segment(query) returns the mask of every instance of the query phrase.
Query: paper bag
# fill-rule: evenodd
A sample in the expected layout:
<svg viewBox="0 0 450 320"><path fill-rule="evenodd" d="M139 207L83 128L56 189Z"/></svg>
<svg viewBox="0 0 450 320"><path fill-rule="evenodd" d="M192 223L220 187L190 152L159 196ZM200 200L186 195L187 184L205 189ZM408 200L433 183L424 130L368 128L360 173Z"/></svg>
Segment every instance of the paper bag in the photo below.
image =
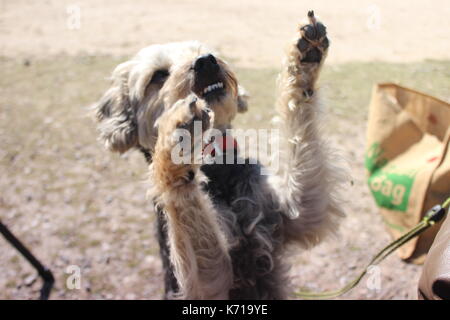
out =
<svg viewBox="0 0 450 320"><path fill-rule="evenodd" d="M430 208L437 204L441 204L450 194L450 104L425 94L393 84L379 84L374 87L371 100L368 125L365 164L368 174L368 185L378 207L389 232L397 238L416 225ZM410 241L399 249L400 258L416 263L422 263L440 226L436 225L418 237Z"/></svg>

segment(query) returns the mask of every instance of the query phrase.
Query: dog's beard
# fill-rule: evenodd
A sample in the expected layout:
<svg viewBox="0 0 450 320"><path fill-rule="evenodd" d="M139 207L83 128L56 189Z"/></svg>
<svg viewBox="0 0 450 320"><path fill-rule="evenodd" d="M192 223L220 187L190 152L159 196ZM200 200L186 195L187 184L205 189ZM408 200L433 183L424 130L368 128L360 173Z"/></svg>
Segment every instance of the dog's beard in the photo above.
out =
<svg viewBox="0 0 450 320"><path fill-rule="evenodd" d="M204 99L210 109L214 111L215 117L214 127L218 129L225 129L229 127L231 121L235 116L237 112L237 83L233 74L227 69L225 65L220 62L217 65L217 69L209 73L193 73L191 89L199 98Z"/></svg>
<svg viewBox="0 0 450 320"><path fill-rule="evenodd" d="M220 130L224 130L229 128L233 119L236 115L237 111L237 105L235 96L229 91L223 91L225 92L215 100L214 99L210 102L207 102L208 106L214 113L214 120L213 127Z"/></svg>

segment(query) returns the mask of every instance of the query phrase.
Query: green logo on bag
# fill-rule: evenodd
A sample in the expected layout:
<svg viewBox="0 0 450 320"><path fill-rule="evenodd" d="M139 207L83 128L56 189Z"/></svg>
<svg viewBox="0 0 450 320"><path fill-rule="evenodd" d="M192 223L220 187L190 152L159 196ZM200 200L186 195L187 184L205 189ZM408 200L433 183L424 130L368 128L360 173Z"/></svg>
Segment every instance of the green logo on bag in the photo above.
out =
<svg viewBox="0 0 450 320"><path fill-rule="evenodd" d="M369 149L366 154L365 161L365 167L370 172L370 176L368 180L368 184L378 206L393 210L405 212L408 206L409 197L414 180L416 171L406 172L392 165L388 166L388 160L382 157L383 152L378 142L374 143Z"/></svg>

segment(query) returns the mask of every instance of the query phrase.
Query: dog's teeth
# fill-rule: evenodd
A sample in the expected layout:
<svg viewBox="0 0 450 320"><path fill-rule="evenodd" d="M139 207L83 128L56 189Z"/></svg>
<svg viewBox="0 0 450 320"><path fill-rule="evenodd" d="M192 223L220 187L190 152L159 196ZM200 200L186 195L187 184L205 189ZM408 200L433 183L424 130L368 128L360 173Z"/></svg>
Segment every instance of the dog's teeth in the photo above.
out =
<svg viewBox="0 0 450 320"><path fill-rule="evenodd" d="M222 88L223 88L223 83L221 82L219 82L214 84L207 86L209 87L204 88L203 93L205 94L217 89Z"/></svg>

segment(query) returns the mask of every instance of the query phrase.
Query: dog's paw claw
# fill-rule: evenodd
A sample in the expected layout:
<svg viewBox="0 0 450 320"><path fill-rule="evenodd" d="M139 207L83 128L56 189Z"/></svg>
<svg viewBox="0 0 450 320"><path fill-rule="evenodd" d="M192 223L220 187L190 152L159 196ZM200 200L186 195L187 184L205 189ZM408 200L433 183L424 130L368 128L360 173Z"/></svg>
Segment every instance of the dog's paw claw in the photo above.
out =
<svg viewBox="0 0 450 320"><path fill-rule="evenodd" d="M313 11L308 11L309 24L304 25L300 28L300 32L301 36L297 43L297 49L302 53L301 63L320 63L326 50L328 49L329 45L329 41L327 37L326 27L320 22L316 21Z"/></svg>

